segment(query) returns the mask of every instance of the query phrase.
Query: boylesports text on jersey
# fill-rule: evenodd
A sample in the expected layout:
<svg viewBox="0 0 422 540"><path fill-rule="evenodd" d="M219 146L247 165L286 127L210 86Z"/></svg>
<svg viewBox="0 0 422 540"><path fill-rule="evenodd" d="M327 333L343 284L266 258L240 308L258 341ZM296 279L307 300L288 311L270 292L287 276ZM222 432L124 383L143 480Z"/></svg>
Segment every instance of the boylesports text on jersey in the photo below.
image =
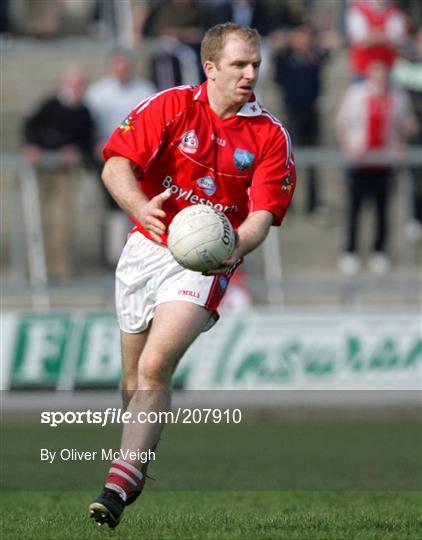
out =
<svg viewBox="0 0 422 540"><path fill-rule="evenodd" d="M173 183L173 179L169 174L162 180L162 184L165 189L170 189L171 195L175 196L176 200L185 200L193 204L201 204L212 207L217 210L227 213L232 212L238 212L238 205L224 205L220 203L214 203L209 199L198 195L194 193L192 189L186 190L179 186L175 183Z"/></svg>

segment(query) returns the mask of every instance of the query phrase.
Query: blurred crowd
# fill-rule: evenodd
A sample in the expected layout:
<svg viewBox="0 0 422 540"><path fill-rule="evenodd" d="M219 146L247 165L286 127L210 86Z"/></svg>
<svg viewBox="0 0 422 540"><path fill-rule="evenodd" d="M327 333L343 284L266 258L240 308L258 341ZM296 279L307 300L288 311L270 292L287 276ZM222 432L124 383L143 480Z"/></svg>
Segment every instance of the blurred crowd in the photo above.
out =
<svg viewBox="0 0 422 540"><path fill-rule="evenodd" d="M321 145L321 101L325 67L339 50L347 48L349 59L349 87L339 101L337 117L331 121L345 159L344 242L339 254L338 267L346 275L356 274L362 266L359 232L363 206L369 201L375 213L369 267L376 275L384 275L390 268L389 213L397 164L403 162L408 144L422 146L422 2L410 0L339 0L338 17L320 18L316 0L147 0L129 2L131 8L129 49L115 48L108 56L108 72L102 80L88 82L87 75L78 64L65 69L59 89L46 100L36 105L23 126L24 156L30 164L38 168L46 227L57 235L47 246L47 259L56 263L51 266L51 277L69 277L72 273L72 257L69 245L70 213L67 202L72 173L76 164L88 167L99 177L101 166L101 147L114 129L139 102L156 91L180 84L201 82L203 78L199 55L200 42L206 30L215 23L231 21L257 28L263 38L263 72L273 78L283 113L282 121L290 131L294 147L317 147ZM84 16L88 26L95 23L102 12L107 12L118 28L120 3L112 0L15 1L2 3L0 22L2 31L26 33L38 39L53 39L60 35L64 14ZM130 224L108 195L104 192L103 233L103 263L110 268L115 264ZM317 166L310 166L300 175L305 187L305 214L310 215L323 213L326 207ZM420 167L412 167L412 205L406 229L409 240L422 238L422 173ZM135 71L133 55L143 55L144 43L154 42L153 54L149 53L150 69L149 80L142 79ZM67 182L61 174L52 188L52 165L42 158L45 152L56 155L55 168L67 174ZM26 30L22 23L13 25L13 16L36 11L38 16L28 18Z"/></svg>

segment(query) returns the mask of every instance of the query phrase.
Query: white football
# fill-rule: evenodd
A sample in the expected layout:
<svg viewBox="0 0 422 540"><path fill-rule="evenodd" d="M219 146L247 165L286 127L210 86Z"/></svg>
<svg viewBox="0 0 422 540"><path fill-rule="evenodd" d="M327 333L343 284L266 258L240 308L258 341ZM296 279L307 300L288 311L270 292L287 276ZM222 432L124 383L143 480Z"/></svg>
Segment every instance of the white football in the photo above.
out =
<svg viewBox="0 0 422 540"><path fill-rule="evenodd" d="M235 234L231 223L223 213L209 206L198 204L187 207L177 214L169 225L168 246L173 256L180 265L188 269L202 272L220 267L222 261L230 257L235 247Z"/></svg>

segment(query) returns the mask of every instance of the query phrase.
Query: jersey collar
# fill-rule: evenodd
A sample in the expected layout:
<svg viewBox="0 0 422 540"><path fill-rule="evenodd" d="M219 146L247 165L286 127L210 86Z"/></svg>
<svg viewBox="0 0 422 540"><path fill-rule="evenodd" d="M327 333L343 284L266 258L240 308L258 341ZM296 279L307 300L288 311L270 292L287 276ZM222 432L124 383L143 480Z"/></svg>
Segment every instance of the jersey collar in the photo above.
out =
<svg viewBox="0 0 422 540"><path fill-rule="evenodd" d="M249 117L260 116L262 113L262 109L253 93L250 100L242 106L236 114L238 116ZM207 92L207 82L203 82L198 88L194 96L194 101L200 101L204 103L209 104Z"/></svg>

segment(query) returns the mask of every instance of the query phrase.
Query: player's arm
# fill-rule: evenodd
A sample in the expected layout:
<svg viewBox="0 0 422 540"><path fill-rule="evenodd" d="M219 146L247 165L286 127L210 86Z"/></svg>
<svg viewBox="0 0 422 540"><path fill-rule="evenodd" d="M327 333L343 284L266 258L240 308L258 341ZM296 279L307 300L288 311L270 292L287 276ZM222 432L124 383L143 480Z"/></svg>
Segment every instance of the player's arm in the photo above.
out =
<svg viewBox="0 0 422 540"><path fill-rule="evenodd" d="M265 239L274 220L274 216L271 212L264 210L259 210L249 214L248 218L242 223L236 231L236 246L231 257L223 262L224 266L214 271L207 272L208 275L221 274L226 272L237 262L260 245Z"/></svg>
<svg viewBox="0 0 422 540"><path fill-rule="evenodd" d="M236 232L237 236L237 241L235 249L230 259L222 262L225 266L211 273L222 273L228 270L234 264L261 244L266 237L272 225L280 225L290 204L296 184L296 176L291 146L290 137L284 128L274 127L269 135L269 143L266 149L265 155L255 170L249 192L250 212L247 218L239 227Z"/></svg>
<svg viewBox="0 0 422 540"><path fill-rule="evenodd" d="M186 106L186 98L188 94L193 92L193 87L186 87L185 92L177 90L164 92L154 95L140 103L115 130L103 149L103 156L106 161L103 174L103 181L113 197L122 209L142 224L156 242L161 243L161 236L165 231L165 226L161 220L167 216L162 209L163 201L171 195L166 191L150 200L146 196L136 178L134 173L135 169L146 171L163 143L166 133L166 128L175 117L183 111Z"/></svg>
<svg viewBox="0 0 422 540"><path fill-rule="evenodd" d="M166 214L162 208L163 202L171 195L166 191L149 200L143 192L138 183L133 170L134 164L129 160L123 157L117 156L113 156L108 159L104 167L102 175L102 179L106 187L119 206L128 214L136 218L150 234L155 241L161 243L160 235L164 234L166 228L161 219L165 218Z"/></svg>
<svg viewBox="0 0 422 540"><path fill-rule="evenodd" d="M230 260L233 260L233 263L246 255L258 247L265 239L273 222L274 218L273 214L271 212L264 210L260 210L250 214L246 220L241 224L237 230L237 244Z"/></svg>

